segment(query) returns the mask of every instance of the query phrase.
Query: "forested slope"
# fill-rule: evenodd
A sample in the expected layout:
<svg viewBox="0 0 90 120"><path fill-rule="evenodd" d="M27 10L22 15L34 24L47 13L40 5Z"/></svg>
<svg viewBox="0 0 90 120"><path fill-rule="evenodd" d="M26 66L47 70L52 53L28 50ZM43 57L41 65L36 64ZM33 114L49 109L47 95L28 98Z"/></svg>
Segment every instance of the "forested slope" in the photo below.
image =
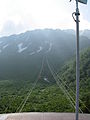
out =
<svg viewBox="0 0 90 120"><path fill-rule="evenodd" d="M90 47L88 48L87 48L83 50L82 51L80 54L80 99L84 102L86 106L90 109ZM61 70L60 72L60 76L63 81L65 81L65 82L69 87L69 88L73 89L74 93L75 92L76 80L76 76L75 78L76 72L75 70L76 66L75 59L72 60L65 65L64 66ZM82 107L82 108L85 112L90 112L90 111L87 110L86 108Z"/></svg>

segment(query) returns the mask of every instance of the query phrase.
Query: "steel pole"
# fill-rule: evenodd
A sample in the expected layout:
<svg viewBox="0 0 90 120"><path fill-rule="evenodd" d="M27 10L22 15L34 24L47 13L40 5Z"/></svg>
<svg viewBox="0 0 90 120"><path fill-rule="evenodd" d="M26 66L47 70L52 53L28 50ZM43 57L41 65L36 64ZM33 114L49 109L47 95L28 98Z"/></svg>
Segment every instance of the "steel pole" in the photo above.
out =
<svg viewBox="0 0 90 120"><path fill-rule="evenodd" d="M76 18L76 120L79 120L79 85L80 73L80 69L79 66L80 68L79 63L79 14L80 16L78 5L78 0L76 0L76 14L75 12Z"/></svg>

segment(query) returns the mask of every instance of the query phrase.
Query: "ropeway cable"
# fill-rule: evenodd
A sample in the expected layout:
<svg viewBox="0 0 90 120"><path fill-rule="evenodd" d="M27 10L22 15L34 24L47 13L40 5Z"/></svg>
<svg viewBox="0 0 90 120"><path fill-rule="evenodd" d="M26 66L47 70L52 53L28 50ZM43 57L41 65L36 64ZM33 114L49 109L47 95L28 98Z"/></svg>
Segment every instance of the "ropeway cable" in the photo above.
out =
<svg viewBox="0 0 90 120"><path fill-rule="evenodd" d="M73 102L75 104L75 100L73 98L67 90L66 88L65 90L65 85L64 87L63 83L61 83L62 86L65 91L71 99ZM79 108L80 112L83 113L83 110L82 112L81 108ZM75 105L74 106L75 109ZM59 80L59 82L60 82L60 81Z"/></svg>
<svg viewBox="0 0 90 120"><path fill-rule="evenodd" d="M62 81L65 86L69 89L70 89L70 90L75 97L75 94L73 90L69 88L69 86L65 83L66 82L62 80L58 74L57 75L58 79ZM90 112L89 108L85 105L81 99L79 97L79 100L88 111Z"/></svg>
<svg viewBox="0 0 90 120"><path fill-rule="evenodd" d="M69 93L65 88L62 83L61 84L59 84L60 81L57 82L57 78L55 78L56 75L55 76L48 62L48 60L47 60L47 63L50 70L52 72L52 74L58 86L60 87L60 89L62 89L65 94L67 97L72 105L75 108L75 105L73 104L73 102L75 103L74 99L72 97ZM79 108L80 112L83 113L83 111ZM47 58L46 58L47 59ZM73 102L72 102L73 101Z"/></svg>
<svg viewBox="0 0 90 120"><path fill-rule="evenodd" d="M62 89L66 96L68 96L69 101L70 100L70 102L75 109L75 105L73 104L73 102L75 103L74 99L72 97L69 93L65 88L62 83L59 84L60 81L57 82L58 83L58 85L60 87L60 89ZM83 112L80 108L79 109L82 114ZM71 100L73 100L71 101ZM56 78L57 79L57 78ZM73 101L73 102L72 101Z"/></svg>
<svg viewBox="0 0 90 120"><path fill-rule="evenodd" d="M69 96L70 100L72 100L74 102L73 107L75 108L75 105L74 104L75 104L75 101L70 94L65 88L62 83L59 83L62 84L61 87L63 87L63 91L67 95L68 94L68 96ZM83 111L81 110L81 108L78 109L80 110L81 113L83 113ZM56 76L56 75L55 75ZM57 79L57 78L56 79ZM59 81L60 82L60 81ZM66 93L67 93L67 94Z"/></svg>
<svg viewBox="0 0 90 120"><path fill-rule="evenodd" d="M51 68L49 64L47 63L51 73L57 84L59 88L63 91L67 98L69 100L73 107L75 107L73 103L70 99L68 95L67 95L65 91L62 87L61 84L59 84L55 77Z"/></svg>
<svg viewBox="0 0 90 120"><path fill-rule="evenodd" d="M69 88L69 86L65 83L66 82L62 80L58 74L57 72L56 75L57 76L59 80L61 80L64 85L65 86L72 92L75 97L76 95L73 90ZM80 104L81 102L83 106L90 112L89 108L85 105L83 101L79 98ZM53 70L54 72L54 67ZM79 110L81 111L83 110ZM75 101L74 100L74 102L75 102ZM84 112L82 112L82 113L83 113Z"/></svg>
<svg viewBox="0 0 90 120"><path fill-rule="evenodd" d="M43 58L41 68L38 76L32 88L32 89L29 90L28 94L25 99L24 99L20 105L17 109L16 111L20 110L18 111L21 112L22 112L22 110L24 107L26 103L32 92L34 90L39 79L43 68L44 60L44 56Z"/></svg>

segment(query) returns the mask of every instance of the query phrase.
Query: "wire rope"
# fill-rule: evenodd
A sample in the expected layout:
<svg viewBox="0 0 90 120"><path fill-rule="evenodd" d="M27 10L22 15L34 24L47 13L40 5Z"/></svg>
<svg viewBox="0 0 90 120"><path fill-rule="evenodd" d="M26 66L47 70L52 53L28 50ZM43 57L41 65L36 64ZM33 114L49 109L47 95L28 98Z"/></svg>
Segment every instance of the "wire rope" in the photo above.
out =
<svg viewBox="0 0 90 120"><path fill-rule="evenodd" d="M51 72L52 72L52 74L57 84L58 84L59 87L62 89L66 96L66 95L70 102L75 109L75 105L74 105L75 103L74 99L72 97L69 92L65 89L65 87L63 86L63 83L59 84L60 81L57 82L57 78L55 78L56 75L54 75L55 73L54 71L52 71L51 67L50 67L48 60L47 61L48 66ZM82 114L83 112L80 108L79 109ZM73 103L74 102L74 104ZM47 59L47 58L46 58ZM53 73L54 72L54 73Z"/></svg>
<svg viewBox="0 0 90 120"><path fill-rule="evenodd" d="M44 59L44 57L43 57L41 66L40 71L36 80L32 88L33 89L30 89L26 97L21 103L19 107L18 107L16 111L20 110L18 111L21 112L22 112L22 110L24 107L28 99L35 88L38 81L40 77L41 73L43 69Z"/></svg>

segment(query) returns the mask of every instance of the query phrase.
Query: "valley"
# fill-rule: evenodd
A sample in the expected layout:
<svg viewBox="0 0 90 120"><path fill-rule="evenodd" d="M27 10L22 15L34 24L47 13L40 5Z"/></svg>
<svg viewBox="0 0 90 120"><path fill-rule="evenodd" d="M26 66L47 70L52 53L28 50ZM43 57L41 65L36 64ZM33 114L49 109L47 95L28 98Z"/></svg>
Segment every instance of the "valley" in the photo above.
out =
<svg viewBox="0 0 90 120"><path fill-rule="evenodd" d="M29 31L25 33L23 33L19 35L14 35L7 37L0 38L0 113L31 112L75 112L75 96L73 92L75 93L75 35L73 35L71 31L71 33L66 31L60 30L44 29L46 30L41 30ZM89 113L90 113L90 91L89 93L90 87L90 40L88 36L81 35L80 38L80 64L81 64L80 68L81 72L80 89L80 112Z"/></svg>

